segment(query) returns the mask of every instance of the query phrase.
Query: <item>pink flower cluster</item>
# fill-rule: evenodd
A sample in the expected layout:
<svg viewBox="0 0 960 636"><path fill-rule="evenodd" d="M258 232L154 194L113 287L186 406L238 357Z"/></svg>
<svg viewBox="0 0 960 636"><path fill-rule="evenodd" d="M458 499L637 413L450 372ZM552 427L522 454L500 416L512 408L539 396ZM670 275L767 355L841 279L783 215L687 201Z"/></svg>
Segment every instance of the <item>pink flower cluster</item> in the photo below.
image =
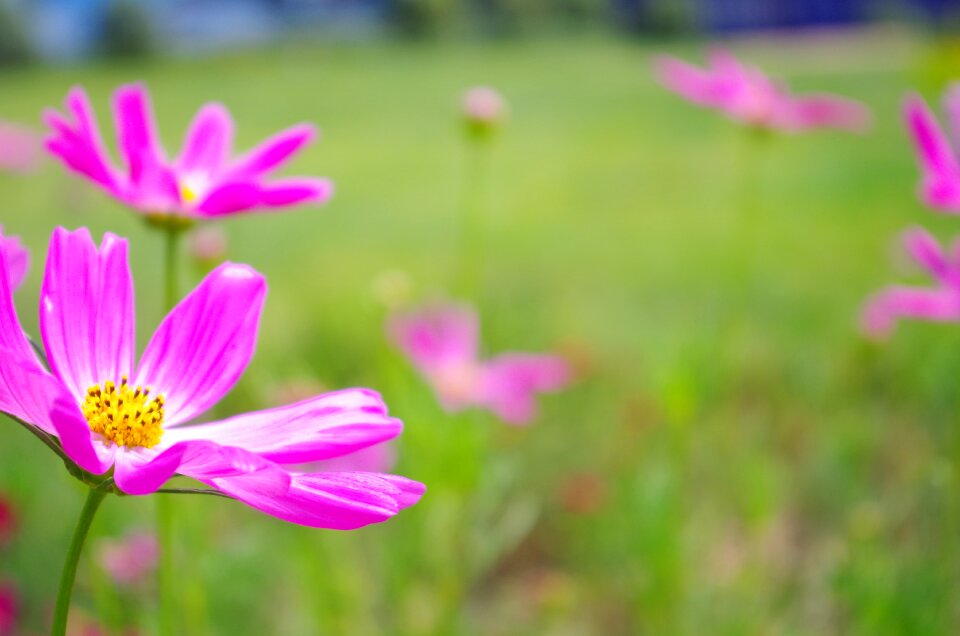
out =
<svg viewBox="0 0 960 636"><path fill-rule="evenodd" d="M721 111L734 120L753 127L790 132L797 132L820 128L834 128L860 132L866 130L872 121L869 111L859 102L827 94L793 95L784 84L772 79L757 68L742 63L726 50L714 49L710 54L708 68L702 69L675 58L665 56L658 59L655 68L658 78L665 87L695 104Z"/></svg>

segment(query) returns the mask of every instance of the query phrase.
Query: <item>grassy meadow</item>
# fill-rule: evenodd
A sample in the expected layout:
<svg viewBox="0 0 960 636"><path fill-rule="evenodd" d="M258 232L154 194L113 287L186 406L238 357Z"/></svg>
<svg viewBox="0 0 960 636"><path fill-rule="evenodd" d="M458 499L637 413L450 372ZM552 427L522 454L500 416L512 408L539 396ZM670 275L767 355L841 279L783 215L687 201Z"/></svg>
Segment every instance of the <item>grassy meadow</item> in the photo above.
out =
<svg viewBox="0 0 960 636"><path fill-rule="evenodd" d="M264 271L271 286L255 358L238 386L214 411L220 416L279 403L288 385L376 388L406 425L395 471L428 484L423 502L383 525L345 534L294 527L217 497L177 498L180 634L516 635L952 634L960 628L960 329L923 323L902 324L886 344L866 341L857 320L864 298L890 282L924 280L898 252L898 232L919 223L945 238L960 231L960 221L926 211L916 199L917 167L900 119L901 99L914 86L939 99L926 47L909 36L735 43L734 50L801 89L832 91L866 101L877 119L871 135L825 133L754 139L718 114L698 109L661 89L650 75L652 56L662 50L701 61L703 42L655 45L596 37L477 43L303 45L201 59L6 71L0 75L0 118L33 123L75 83L88 89L109 139L108 95L120 82L146 81L167 149L174 152L194 111L207 100L223 101L234 114L241 149L297 121L315 121L323 137L294 162L292 173L333 177L338 192L326 207L228 219L229 258ZM408 281L413 301L446 297L452 283L469 164L457 106L461 92L474 83L496 86L510 103L510 116L487 157L485 272L477 301L487 350L559 351L575 362L579 380L567 392L543 398L540 420L528 428L510 428L485 414L446 415L411 367L385 342L383 286ZM16 301L25 324L35 330L43 257L51 229L57 224L130 237L141 347L162 316L161 236L50 160L36 176L0 176L0 222L34 251L31 272ZM0 558L0 574L22 588L24 635L45 631L62 562L83 490L43 446L11 422L0 444L0 489L18 506L18 535ZM156 629L153 584L116 589L93 563L91 549L80 566L74 616L96 618L115 632ZM95 522L90 543L152 524L152 498L112 497Z"/></svg>

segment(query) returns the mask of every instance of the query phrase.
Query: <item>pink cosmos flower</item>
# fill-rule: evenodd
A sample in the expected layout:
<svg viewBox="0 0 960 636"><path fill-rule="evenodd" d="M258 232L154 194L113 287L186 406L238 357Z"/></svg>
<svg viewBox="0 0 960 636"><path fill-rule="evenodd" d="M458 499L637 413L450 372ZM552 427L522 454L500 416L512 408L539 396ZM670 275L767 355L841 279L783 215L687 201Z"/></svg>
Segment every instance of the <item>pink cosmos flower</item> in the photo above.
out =
<svg viewBox="0 0 960 636"><path fill-rule="evenodd" d="M462 106L464 114L470 120L487 123L494 123L500 120L505 114L506 106L502 95L495 89L485 86L477 86L470 89L463 95Z"/></svg>
<svg viewBox="0 0 960 636"><path fill-rule="evenodd" d="M96 554L97 561L106 574L119 586L134 585L144 580L155 570L159 556L159 547L155 536L149 533L138 532L113 540L100 540Z"/></svg>
<svg viewBox="0 0 960 636"><path fill-rule="evenodd" d="M322 179L298 177L269 179L272 173L315 137L315 127L303 123L281 132L240 157L232 159L233 123L229 113L223 105L212 103L201 108L188 129L181 154L175 159L169 160L158 139L147 91L141 84L121 86L113 95L113 107L120 152L126 170L117 170L105 150L88 97L82 88L76 87L67 96L66 107L73 119L50 109L43 116L52 131L45 146L71 170L84 176L116 199L148 216L161 217L209 218L256 210L282 208L305 202L323 203L332 193L332 183Z"/></svg>
<svg viewBox="0 0 960 636"><path fill-rule="evenodd" d="M875 295L868 303L863 315L863 327L871 337L879 338L888 335L893 328L897 319L905 317L940 322L960 322L960 242L955 242L950 251L945 253L935 238L919 227L905 233L904 238L905 249L913 259L933 277L937 284L934 288L917 288L905 286L892 286Z"/></svg>
<svg viewBox="0 0 960 636"><path fill-rule="evenodd" d="M479 356L479 334L478 319L474 311L464 306L448 305L432 307L417 312L396 314L388 323L388 332L392 342L409 357L414 365L433 387L443 407L453 413L469 407L481 407L489 409L506 422L513 424L526 424L537 415L536 393L559 391L570 382L571 374L567 362L558 356L517 353L506 353L483 361Z"/></svg>
<svg viewBox="0 0 960 636"><path fill-rule="evenodd" d="M818 128L834 128L862 132L870 126L871 118L868 109L859 102L826 94L792 95L785 85L773 80L758 69L741 63L730 53L721 49L714 49L709 56L710 68L702 69L672 57L660 57L655 64L655 71L661 83L667 88L696 104L722 111L736 121L759 128L795 132Z"/></svg>
<svg viewBox="0 0 960 636"><path fill-rule="evenodd" d="M40 363L18 321L7 279L6 258L0 253L0 409L59 442L65 455L87 474L100 475L112 470L110 478L121 492L134 495L152 494L174 475L185 475L259 510L289 522L321 528L350 529L385 520L420 499L424 486L399 476L357 472L293 474L279 466L334 458L398 436L403 425L389 416L379 395L366 389L350 389L320 395L286 406L244 414L217 422L187 425L214 405L234 386L252 356L267 287L264 278L250 267L227 262L216 268L167 315L149 342L137 365L134 360L134 297L125 241L108 233L98 249L87 230L71 232L59 227L52 236L41 293L40 324L50 372Z"/></svg>
<svg viewBox="0 0 960 636"><path fill-rule="evenodd" d="M8 266L9 284L14 291L21 285L26 275L29 263L29 253L22 245L18 237L12 236L4 236L2 223L0 226L0 250L5 256Z"/></svg>
<svg viewBox="0 0 960 636"><path fill-rule="evenodd" d="M12 584L0 582L0 636L11 636L15 632L17 620L19 612L19 596L17 590Z"/></svg>
<svg viewBox="0 0 960 636"><path fill-rule="evenodd" d="M938 210L953 213L960 213L960 162L951 141L941 128L932 112L922 98L917 95L912 95L907 98L904 109L905 118L914 143L923 174L920 190L920 195L924 203ZM954 143L960 142L960 82L949 87L945 97L945 109Z"/></svg>
<svg viewBox="0 0 960 636"><path fill-rule="evenodd" d="M380 473L392 470L396 463L396 453L391 443L388 442L371 446L341 457L314 463L309 465L309 469L327 472L355 471Z"/></svg>
<svg viewBox="0 0 960 636"><path fill-rule="evenodd" d="M38 167L41 157L41 143L40 136L32 130L23 126L7 122L0 122L0 171L4 171L16 173L28 173L33 171Z"/></svg>

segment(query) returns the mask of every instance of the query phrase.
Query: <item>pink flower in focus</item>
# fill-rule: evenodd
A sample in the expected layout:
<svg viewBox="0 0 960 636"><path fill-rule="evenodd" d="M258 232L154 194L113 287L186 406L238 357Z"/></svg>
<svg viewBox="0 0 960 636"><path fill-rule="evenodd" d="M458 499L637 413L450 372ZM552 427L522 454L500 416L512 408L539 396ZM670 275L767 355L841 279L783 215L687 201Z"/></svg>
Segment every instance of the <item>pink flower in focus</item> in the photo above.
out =
<svg viewBox="0 0 960 636"><path fill-rule="evenodd" d="M890 286L870 299L863 314L863 326L868 335L877 338L885 337L892 331L897 319L904 317L939 322L960 322L960 242L954 243L949 253L945 252L935 238L919 227L905 233L904 238L905 249L916 262L931 274L937 284L934 288L917 288L905 286Z"/></svg>
<svg viewBox="0 0 960 636"><path fill-rule="evenodd" d="M486 86L478 86L470 89L465 93L462 102L463 111L468 120L490 124L495 123L502 119L506 111L506 106L502 95L494 89Z"/></svg>
<svg viewBox="0 0 960 636"><path fill-rule="evenodd" d="M19 613L19 596L17 590L12 584L0 582L0 636L12 636L15 632L17 620Z"/></svg>
<svg viewBox="0 0 960 636"><path fill-rule="evenodd" d="M918 157L923 175L920 190L920 195L923 202L933 208L952 213L960 213L960 164L956 150L951 141L941 128L932 112L922 98L917 95L912 95L907 98L904 109L904 114ZM945 109L954 144L960 142L960 82L951 86L945 96Z"/></svg>
<svg viewBox="0 0 960 636"><path fill-rule="evenodd" d="M3 233L3 226L0 224L0 252L2 252L8 265L9 284L14 291L21 285L26 275L29 264L29 253L22 245L18 237L12 236L5 236Z"/></svg>
<svg viewBox="0 0 960 636"><path fill-rule="evenodd" d="M741 63L730 52L716 48L709 56L710 68L702 69L675 58L664 56L659 58L655 64L656 75L664 86L695 104L723 111L732 119L757 128L796 132L819 128L834 128L860 132L865 131L871 123L871 116L867 108L859 102L827 94L794 95L782 84L773 80L758 69Z"/></svg>
<svg viewBox="0 0 960 636"><path fill-rule="evenodd" d="M559 391L570 382L571 375L568 363L558 356L517 353L508 353L481 360L478 353L479 341L478 319L474 311L462 306L449 305L428 308L418 312L397 314L389 321L388 332L394 344L405 353L433 387L443 407L453 413L469 407L485 407L507 422L513 424L525 424L534 419L537 413L536 393Z"/></svg>
<svg viewBox="0 0 960 636"><path fill-rule="evenodd" d="M71 170L84 176L116 199L150 217L210 218L257 210L284 208L295 204L324 202L332 193L332 183L323 179L297 177L270 179L271 175L294 154L313 139L316 133L312 125L303 124L284 130L238 158L231 158L233 139L233 123L227 108L217 103L206 104L198 113L189 128L181 155L170 161L158 139L147 91L141 84L121 86L113 95L113 111L124 170L116 169L104 147L88 97L82 88L73 88L67 96L66 106L71 118L51 109L45 112L45 121L52 130L45 146Z"/></svg>
<svg viewBox="0 0 960 636"><path fill-rule="evenodd" d="M139 532L114 540L100 540L96 554L96 559L100 566L118 586L132 585L143 581L155 570L159 555L159 547L155 536L149 533Z"/></svg>
<svg viewBox="0 0 960 636"><path fill-rule="evenodd" d="M108 233L98 249L87 230L72 232L59 228L53 232L42 286L40 325L50 371L44 368L31 348L17 318L7 280L7 261L0 253L0 410L59 440L66 455L82 469L99 476L112 469L111 478L119 490L132 496L153 493L175 474L191 477L263 512L293 523L323 528L350 529L385 520L419 500L424 486L402 477L358 472L291 474L279 465L332 459L396 437L402 427L374 391L351 389L319 395L287 406L244 414L214 423L190 424L233 388L251 358L267 289L264 277L250 267L227 262L216 268L168 314L149 342L137 365L134 359L134 296L125 240Z"/></svg>
<svg viewBox="0 0 960 636"><path fill-rule="evenodd" d="M0 122L0 171L4 171L16 173L28 173L33 171L38 167L41 157L41 140L39 135L31 129L16 124L5 122Z"/></svg>

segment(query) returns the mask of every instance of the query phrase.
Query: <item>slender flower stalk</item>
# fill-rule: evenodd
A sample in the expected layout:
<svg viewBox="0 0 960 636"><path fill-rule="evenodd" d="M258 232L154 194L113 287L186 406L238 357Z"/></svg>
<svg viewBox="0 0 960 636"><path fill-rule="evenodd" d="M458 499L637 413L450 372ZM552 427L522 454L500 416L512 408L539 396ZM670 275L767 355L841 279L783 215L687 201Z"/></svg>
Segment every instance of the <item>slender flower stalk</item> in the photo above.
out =
<svg viewBox="0 0 960 636"><path fill-rule="evenodd" d="M86 500L80 514L67 554L61 576L51 632L51 636L65 636L72 593L80 556L91 525L100 505L109 491L96 488L92 488L88 491Z"/></svg>
<svg viewBox="0 0 960 636"><path fill-rule="evenodd" d="M465 93L462 105L465 135L467 142L467 159L464 190L463 210L461 220L459 265L455 286L458 292L468 297L474 297L479 292L484 264L486 221L485 201L488 189L490 145L505 117L506 106L502 97L496 90L488 87L474 87Z"/></svg>

